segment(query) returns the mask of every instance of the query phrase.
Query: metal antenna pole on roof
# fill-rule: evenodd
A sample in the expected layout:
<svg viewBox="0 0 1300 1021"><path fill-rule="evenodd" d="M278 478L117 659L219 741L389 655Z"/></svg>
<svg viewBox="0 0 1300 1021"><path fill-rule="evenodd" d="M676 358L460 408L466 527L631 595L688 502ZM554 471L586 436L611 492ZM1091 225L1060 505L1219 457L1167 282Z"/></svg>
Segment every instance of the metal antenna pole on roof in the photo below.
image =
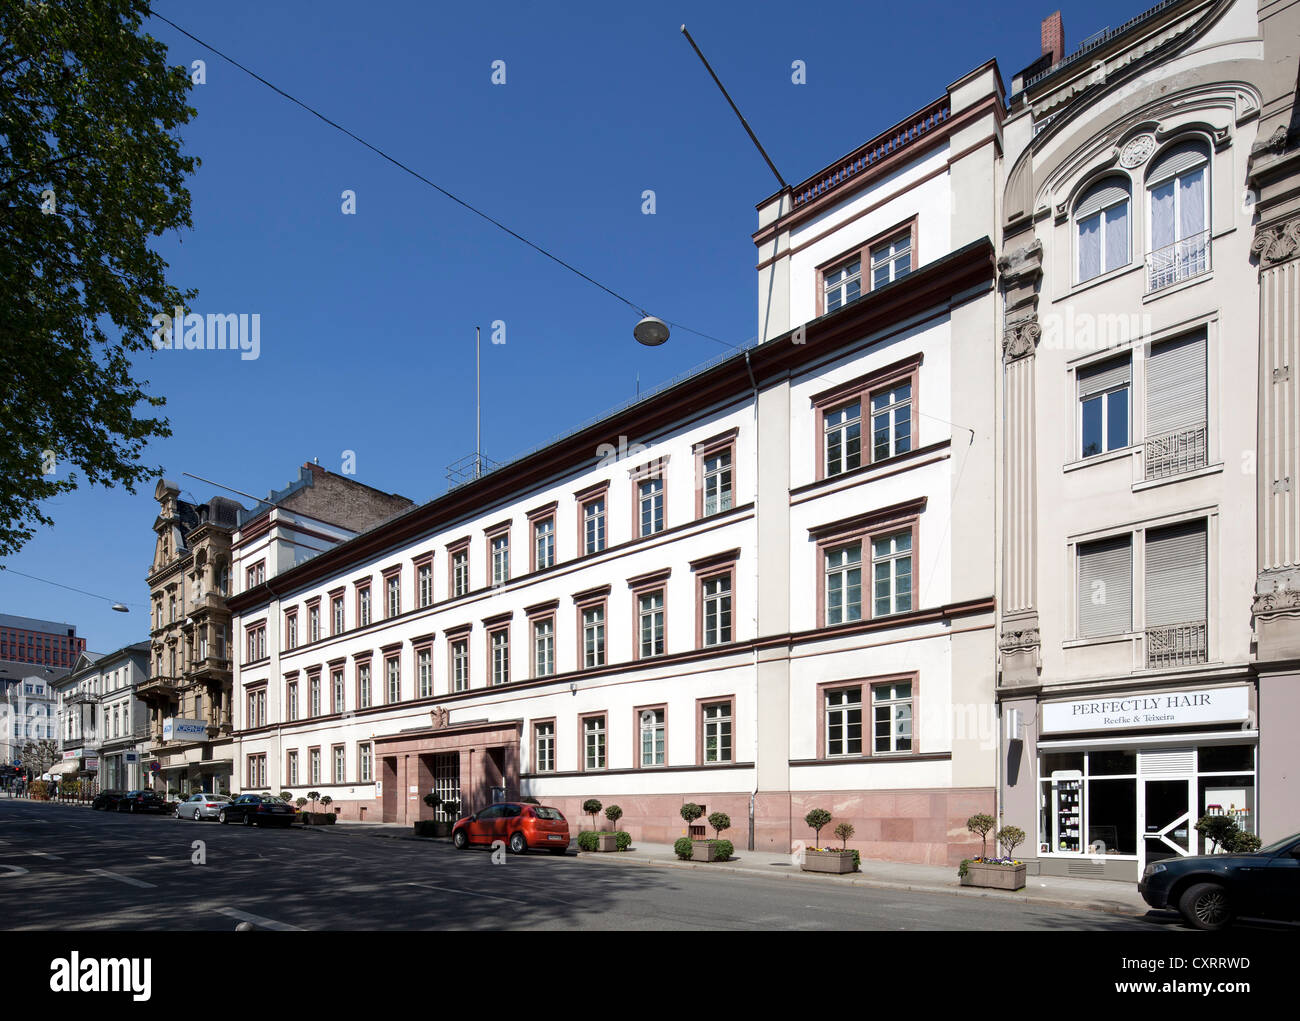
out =
<svg viewBox="0 0 1300 1021"><path fill-rule="evenodd" d="M480 329L477 325L475 329L476 343L476 424L475 479L481 477L482 471L481 416L480 377L481 373L480 358Z"/></svg>

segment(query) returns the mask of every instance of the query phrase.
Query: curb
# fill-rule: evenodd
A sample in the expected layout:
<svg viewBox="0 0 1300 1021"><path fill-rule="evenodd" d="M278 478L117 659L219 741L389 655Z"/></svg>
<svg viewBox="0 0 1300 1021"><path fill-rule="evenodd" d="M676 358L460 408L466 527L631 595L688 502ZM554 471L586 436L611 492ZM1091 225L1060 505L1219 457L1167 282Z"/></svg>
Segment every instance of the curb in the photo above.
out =
<svg viewBox="0 0 1300 1021"><path fill-rule="evenodd" d="M865 888L939 894L1000 900L1033 905L1091 911L1109 915L1143 917L1148 909L1111 901L1081 901L1062 898L944 886L932 884L904 882L864 878L850 879L831 879L830 882ZM825 877L795 872L764 873L756 869L726 865L623 858L622 863L631 866L686 869L700 869L791 881L825 882ZM576 857L613 863L614 856L597 852L579 852Z"/></svg>

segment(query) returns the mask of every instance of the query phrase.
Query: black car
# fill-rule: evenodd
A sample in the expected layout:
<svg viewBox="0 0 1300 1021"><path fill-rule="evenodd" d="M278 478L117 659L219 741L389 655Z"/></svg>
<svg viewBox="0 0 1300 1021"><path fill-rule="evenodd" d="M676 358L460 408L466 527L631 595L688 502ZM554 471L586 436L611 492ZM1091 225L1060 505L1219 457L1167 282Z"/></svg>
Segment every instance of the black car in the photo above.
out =
<svg viewBox="0 0 1300 1021"><path fill-rule="evenodd" d="M296 812L290 805L278 798L245 793L220 809L217 816L219 823L242 823L246 825L272 825L291 826L296 818Z"/></svg>
<svg viewBox="0 0 1300 1021"><path fill-rule="evenodd" d="M1148 864L1138 885L1139 893L1151 907L1177 909L1188 923L1198 929L1217 930L1229 925L1236 916L1282 921L1300 921L1300 833L1261 848L1258 852L1239 854L1219 854L1168 859Z"/></svg>
<svg viewBox="0 0 1300 1021"><path fill-rule="evenodd" d="M128 812L132 813L147 812L157 812L162 813L170 810L170 806L166 800L154 791L145 789L128 792L120 798L115 807L118 812Z"/></svg>
<svg viewBox="0 0 1300 1021"><path fill-rule="evenodd" d="M101 792L91 801L91 806L93 810L116 810L119 803L126 795L126 792L118 790L106 790Z"/></svg>

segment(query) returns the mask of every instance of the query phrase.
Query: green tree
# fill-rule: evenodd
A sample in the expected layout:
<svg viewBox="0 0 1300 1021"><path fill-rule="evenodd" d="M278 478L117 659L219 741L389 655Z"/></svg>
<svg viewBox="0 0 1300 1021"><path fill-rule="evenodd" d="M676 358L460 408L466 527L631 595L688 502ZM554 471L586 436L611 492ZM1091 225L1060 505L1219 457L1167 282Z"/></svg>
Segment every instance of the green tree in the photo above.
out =
<svg viewBox="0 0 1300 1021"><path fill-rule="evenodd" d="M592 830L595 831L597 826L596 820L596 816L602 809L602 803L597 799L592 798L585 801L582 807L583 813L591 816L593 820Z"/></svg>
<svg viewBox="0 0 1300 1021"><path fill-rule="evenodd" d="M78 470L89 483L129 490L160 473L140 461L149 439L171 435L166 419L148 415L166 401L146 392L147 380L136 379L132 358L153 352L154 314L169 313L195 296L168 283L165 262L149 245L164 232L192 226L190 196L184 183L199 161L183 153L179 130L196 112L186 103L191 83L185 68L166 65L166 46L143 31L147 0L50 0L44 3L0 3L0 310L0 422L0 464L0 558L18 551L39 526L52 524L41 502L78 487Z"/></svg>
<svg viewBox="0 0 1300 1021"><path fill-rule="evenodd" d="M816 845L820 848L820 830L832 821L832 816L830 812L824 809L819 808L815 808L805 815L805 823L816 831Z"/></svg>
<svg viewBox="0 0 1300 1021"><path fill-rule="evenodd" d="M17 755L21 768L30 774L34 779L39 777L43 774L57 761L61 758L56 740L41 739L24 743L19 750Z"/></svg>
<svg viewBox="0 0 1300 1021"><path fill-rule="evenodd" d="M611 823L612 827L616 832L618 820L623 816L623 811L619 805L612 805L605 809L605 816Z"/></svg>
<svg viewBox="0 0 1300 1021"><path fill-rule="evenodd" d="M714 812L709 815L707 820L709 824L715 831L715 839L720 838L720 831L730 828L731 822L729 815L722 812Z"/></svg>
<svg viewBox="0 0 1300 1021"><path fill-rule="evenodd" d="M984 813L980 813L968 818L966 825L969 831L979 835L982 843L981 858L987 857L987 834L996 827L996 819L991 815Z"/></svg>
<svg viewBox="0 0 1300 1021"><path fill-rule="evenodd" d="M690 825L702 816L704 812L704 807L697 804L688 802L682 805L680 812L682 818L687 823L689 836Z"/></svg>
<svg viewBox="0 0 1300 1021"><path fill-rule="evenodd" d="M847 822L842 822L834 829L834 835L838 837L842 840L842 849L847 850L847 840L854 836L856 831L854 826Z"/></svg>

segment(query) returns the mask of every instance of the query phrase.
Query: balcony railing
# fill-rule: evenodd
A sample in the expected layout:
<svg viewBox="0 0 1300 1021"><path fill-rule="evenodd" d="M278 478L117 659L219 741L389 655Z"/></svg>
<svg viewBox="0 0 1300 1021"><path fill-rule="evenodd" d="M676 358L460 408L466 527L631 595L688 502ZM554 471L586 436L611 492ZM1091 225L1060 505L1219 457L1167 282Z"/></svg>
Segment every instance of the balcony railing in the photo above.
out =
<svg viewBox="0 0 1300 1021"><path fill-rule="evenodd" d="M1148 284L1148 293L1162 289L1206 273L1211 269L1211 233L1207 230L1152 252L1147 256Z"/></svg>
<svg viewBox="0 0 1300 1021"><path fill-rule="evenodd" d="M142 681L137 685L136 692L141 697L153 695L165 695L169 696L174 694L179 684L179 679L168 676L154 676Z"/></svg>
<svg viewBox="0 0 1300 1021"><path fill-rule="evenodd" d="M1149 438L1145 441L1144 460L1145 480L1152 480L1174 476L1205 467L1208 463L1208 431L1205 422L1194 427Z"/></svg>
<svg viewBox="0 0 1300 1021"><path fill-rule="evenodd" d="M1147 668L1160 669L1195 665L1207 662L1207 633L1206 622L1198 621L1146 629L1145 636Z"/></svg>

